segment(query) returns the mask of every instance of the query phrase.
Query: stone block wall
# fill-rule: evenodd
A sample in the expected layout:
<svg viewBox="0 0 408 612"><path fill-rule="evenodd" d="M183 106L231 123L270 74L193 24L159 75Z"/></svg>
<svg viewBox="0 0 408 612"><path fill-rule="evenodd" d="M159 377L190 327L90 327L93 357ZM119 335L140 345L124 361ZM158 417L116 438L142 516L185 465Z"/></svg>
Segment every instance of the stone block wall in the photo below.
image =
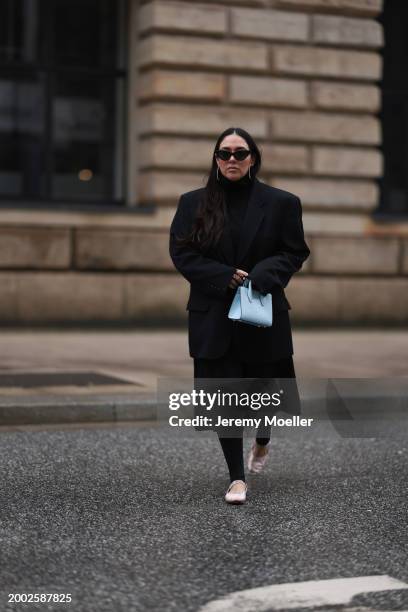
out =
<svg viewBox="0 0 408 612"><path fill-rule="evenodd" d="M181 192L201 185L210 160L215 137L228 125L241 125L256 137L264 154L264 165L260 179L295 192L301 197L306 212L318 211L328 229L334 227L331 216L334 210L349 216L354 214L357 223L376 206L378 195L376 180L382 174L381 133L379 119L381 64L380 49L383 43L382 26L374 19L381 9L381 0L323 0L311 2L278 0L228 2L208 2L155 0L141 4L137 25L139 42L137 51L140 76L137 95L140 106L138 128L140 156L139 198L171 206Z"/></svg>
<svg viewBox="0 0 408 612"><path fill-rule="evenodd" d="M172 263L168 256L168 239L166 233L154 227L146 230L135 226L104 227L99 219L95 219L92 225L68 217L63 228L52 226L28 226L20 229L14 225L1 225L0 230L0 283L2 290L0 305L0 321L4 324L11 323L15 324L48 323L144 321L149 323L158 322L172 322L180 318L180 313L184 313L187 296L187 287L183 279L172 273Z"/></svg>
<svg viewBox="0 0 408 612"><path fill-rule="evenodd" d="M407 319L405 304L396 310L393 305L403 287L408 296L405 255L406 231L396 227L395 232L376 226L369 216L377 205L379 196L377 180L382 174L380 109L381 49L384 42L381 26L376 19L382 8L382 0L251 0L208 2L154 0L141 5L137 27L139 40L138 63L140 74L139 89L140 199L172 207L181 192L203 185L216 136L228 125L241 125L255 136L263 153L261 180L296 193L303 202L304 223L312 255L303 270L290 284L287 294L293 303L292 319L334 324L375 322L404 323ZM380 299L376 289L386 292Z"/></svg>
<svg viewBox="0 0 408 612"><path fill-rule="evenodd" d="M405 226L379 225L369 217L378 203L378 180L384 168L381 152L380 96L382 29L376 18L382 9L382 0L152 0L145 2L132 1L130 70L134 76L128 98L131 106L129 173L138 204L156 204L154 215L84 214L17 215L0 213L0 278L3 288L0 315L2 322L115 321L171 320L184 318L188 284L175 272L167 252L169 224L181 193L204 185L216 136L228 126L241 125L257 139L264 157L260 180L295 193L302 199L305 229L312 254L301 273L294 278L287 290L293 321L336 325L344 323L406 324L408 300L408 232Z"/></svg>
<svg viewBox="0 0 408 612"><path fill-rule="evenodd" d="M167 232L158 227L142 228L137 225L128 227L108 227L71 223L70 228L65 220L65 227L0 227L0 281L2 288L0 315L2 323L116 322L125 321L173 322L184 318L189 285L173 268L167 252L168 240ZM322 324L406 324L408 308L407 276L408 272L408 236L327 236L311 234L308 238L312 253L304 268L290 284L286 291L292 306L292 321Z"/></svg>

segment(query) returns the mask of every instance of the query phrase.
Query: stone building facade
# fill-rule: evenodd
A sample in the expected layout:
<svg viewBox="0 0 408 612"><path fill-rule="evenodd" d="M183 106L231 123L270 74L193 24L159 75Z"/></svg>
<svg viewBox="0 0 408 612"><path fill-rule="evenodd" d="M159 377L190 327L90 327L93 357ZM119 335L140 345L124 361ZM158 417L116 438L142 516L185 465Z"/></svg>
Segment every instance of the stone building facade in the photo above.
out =
<svg viewBox="0 0 408 612"><path fill-rule="evenodd" d="M172 320L184 317L188 286L173 267L168 255L168 228L181 192L203 186L216 136L229 125L245 127L256 139L264 156L260 180L295 193L302 199L306 235L312 254L302 271L292 281L287 290L293 321L325 324L360 323L405 324L408 310L408 234L404 223L383 223L371 217L379 198L378 180L383 172L382 135L380 118L383 32L378 17L382 9L382 0L223 0L215 1L129 0L127 165L128 173L126 211L30 210L3 207L0 211L1 320L21 323L75 321L115 321Z"/></svg>

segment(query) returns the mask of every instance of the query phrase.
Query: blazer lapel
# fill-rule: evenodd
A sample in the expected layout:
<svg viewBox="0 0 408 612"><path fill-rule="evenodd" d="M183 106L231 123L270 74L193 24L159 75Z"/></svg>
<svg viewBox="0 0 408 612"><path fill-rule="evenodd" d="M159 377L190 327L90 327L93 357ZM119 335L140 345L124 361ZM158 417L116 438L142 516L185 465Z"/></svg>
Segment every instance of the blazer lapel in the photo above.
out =
<svg viewBox="0 0 408 612"><path fill-rule="evenodd" d="M264 216L264 212L263 207L265 203L263 188L263 183L256 178L255 178L253 187L249 199L245 217L242 226L241 238L236 259L236 265L238 266L242 263L249 248L254 238Z"/></svg>

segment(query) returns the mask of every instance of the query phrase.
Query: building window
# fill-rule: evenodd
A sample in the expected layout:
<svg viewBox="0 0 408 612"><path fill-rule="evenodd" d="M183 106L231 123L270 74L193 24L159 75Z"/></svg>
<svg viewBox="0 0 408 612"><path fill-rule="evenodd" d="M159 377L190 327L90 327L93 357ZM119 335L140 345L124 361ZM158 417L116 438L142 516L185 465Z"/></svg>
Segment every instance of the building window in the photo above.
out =
<svg viewBox="0 0 408 612"><path fill-rule="evenodd" d="M384 159L384 174L380 181L380 203L377 212L379 216L408 218L408 82L406 73L408 62L408 3L397 0L387 0L384 4L384 10L380 17L384 29L385 43L382 53L384 62L382 82L382 106L380 115L383 133L382 144Z"/></svg>
<svg viewBox="0 0 408 612"><path fill-rule="evenodd" d="M124 202L124 175L126 75L126 25L127 21L125 0L2 0L0 4L0 201L13 200L33 204L52 202L68 204L83 203L108 204Z"/></svg>

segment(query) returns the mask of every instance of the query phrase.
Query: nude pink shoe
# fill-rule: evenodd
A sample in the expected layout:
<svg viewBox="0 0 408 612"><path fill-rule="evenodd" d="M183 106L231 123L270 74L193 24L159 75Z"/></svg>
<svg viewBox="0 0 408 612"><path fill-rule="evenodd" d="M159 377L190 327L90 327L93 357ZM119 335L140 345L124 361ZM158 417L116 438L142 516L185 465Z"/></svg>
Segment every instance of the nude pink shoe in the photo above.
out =
<svg viewBox="0 0 408 612"><path fill-rule="evenodd" d="M255 455L256 442L253 442L252 446L249 453L248 458L247 466L250 473L255 474L260 473L263 469L267 460L269 453L270 442L269 441L265 447L268 451L262 456Z"/></svg>
<svg viewBox="0 0 408 612"><path fill-rule="evenodd" d="M230 483L225 496L225 502L232 504L241 504L245 503L246 499L247 486L245 482L241 480L235 480ZM242 483L245 485L245 489L240 492L231 492L231 489L235 483Z"/></svg>

